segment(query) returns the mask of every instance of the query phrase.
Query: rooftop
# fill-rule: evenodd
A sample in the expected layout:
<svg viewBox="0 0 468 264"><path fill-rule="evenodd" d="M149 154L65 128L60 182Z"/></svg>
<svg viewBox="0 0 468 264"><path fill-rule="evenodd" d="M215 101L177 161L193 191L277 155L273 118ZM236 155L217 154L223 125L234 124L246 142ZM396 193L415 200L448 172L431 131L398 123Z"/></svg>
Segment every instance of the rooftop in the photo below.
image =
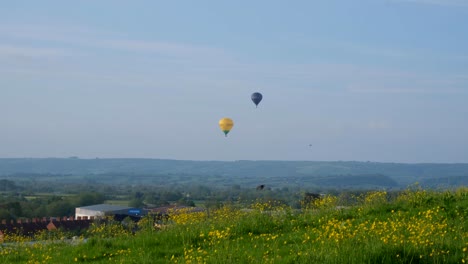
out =
<svg viewBox="0 0 468 264"><path fill-rule="evenodd" d="M77 209L81 209L99 211L109 211L126 210L134 208L132 207L122 206L118 205L104 204L96 204L98 205L93 205L81 207L77 207Z"/></svg>

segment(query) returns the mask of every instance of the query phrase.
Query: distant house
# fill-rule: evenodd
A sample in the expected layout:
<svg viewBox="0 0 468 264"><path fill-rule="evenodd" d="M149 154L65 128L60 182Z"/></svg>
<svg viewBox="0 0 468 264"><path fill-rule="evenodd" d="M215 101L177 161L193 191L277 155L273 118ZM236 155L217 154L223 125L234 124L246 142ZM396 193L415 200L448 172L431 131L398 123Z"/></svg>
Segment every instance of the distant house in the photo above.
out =
<svg viewBox="0 0 468 264"><path fill-rule="evenodd" d="M88 229L91 224L94 220L92 218L76 220L64 217L63 219L58 218L52 219L50 221L47 225L46 227L49 231L61 229L61 230L72 231L82 231Z"/></svg>
<svg viewBox="0 0 468 264"><path fill-rule="evenodd" d="M15 221L11 220L11 221L2 220L0 224L0 243L4 241L6 235L16 235L33 238L38 232L49 230L49 231L54 230L60 229L66 231L82 231L88 228L93 221L93 218L85 219L75 219L67 217L59 218L45 218L45 217L41 219L37 218L29 219L19 219Z"/></svg>
<svg viewBox="0 0 468 264"><path fill-rule="evenodd" d="M35 218L31 220L28 219L22 220L19 219L15 221L13 220L10 221L2 220L0 226L0 242L3 242L5 234L14 234L22 236L32 237L36 232L47 229L47 219L45 218L41 219Z"/></svg>
<svg viewBox="0 0 468 264"><path fill-rule="evenodd" d="M116 205L104 204L99 204L95 205L88 206L75 208L75 219L82 218L103 218L107 216L122 215L126 215L132 217L141 217L147 214L147 211L139 208L129 207Z"/></svg>

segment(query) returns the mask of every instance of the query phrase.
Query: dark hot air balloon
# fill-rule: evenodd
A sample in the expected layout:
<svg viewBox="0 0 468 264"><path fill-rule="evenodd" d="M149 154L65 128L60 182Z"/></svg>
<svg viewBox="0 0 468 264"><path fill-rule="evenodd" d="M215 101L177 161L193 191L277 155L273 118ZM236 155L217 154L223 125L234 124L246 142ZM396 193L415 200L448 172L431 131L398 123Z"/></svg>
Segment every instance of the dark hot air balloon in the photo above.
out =
<svg viewBox="0 0 468 264"><path fill-rule="evenodd" d="M251 95L251 99L255 104L257 108L258 106L258 105L261 101L263 97L261 93L257 92L256 92Z"/></svg>

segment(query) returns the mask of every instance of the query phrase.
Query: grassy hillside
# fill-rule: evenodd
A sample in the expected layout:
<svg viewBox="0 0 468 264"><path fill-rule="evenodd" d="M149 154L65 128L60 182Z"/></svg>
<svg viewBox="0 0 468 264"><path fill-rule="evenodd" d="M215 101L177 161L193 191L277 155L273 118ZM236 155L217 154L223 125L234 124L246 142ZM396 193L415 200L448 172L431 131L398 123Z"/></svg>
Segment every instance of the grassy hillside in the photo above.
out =
<svg viewBox="0 0 468 264"><path fill-rule="evenodd" d="M130 226L125 227L116 223L96 224L81 238L71 241L64 239L68 234L58 232L46 233L39 238L48 240L30 244L25 238L8 236L0 249L0 263L7 263L466 263L468 259L468 188L461 188L455 191L436 192L416 188L399 193L373 192L357 197L341 197L329 196L304 206L303 210L293 210L270 201L258 201L245 210L239 203L206 212L193 213L186 211L173 212L169 221L155 227L153 220L146 218L139 222L139 230L133 235Z"/></svg>

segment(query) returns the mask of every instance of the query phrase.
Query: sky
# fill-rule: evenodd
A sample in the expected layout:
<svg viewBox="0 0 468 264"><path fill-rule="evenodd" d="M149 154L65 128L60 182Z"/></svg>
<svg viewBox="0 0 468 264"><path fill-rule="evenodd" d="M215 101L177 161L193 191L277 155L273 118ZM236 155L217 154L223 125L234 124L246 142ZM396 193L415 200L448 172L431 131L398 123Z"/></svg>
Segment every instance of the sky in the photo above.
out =
<svg viewBox="0 0 468 264"><path fill-rule="evenodd" d="M81 1L43 0L16 0L3 2L0 9L0 158L24 157L141 158L192 160L273 160L358 161L420 163L468 163L468 0L400 0L234 1L85 0ZM234 126L226 138L217 124L222 117L233 118ZM256 109L250 98L253 92L263 93L263 100Z"/></svg>

